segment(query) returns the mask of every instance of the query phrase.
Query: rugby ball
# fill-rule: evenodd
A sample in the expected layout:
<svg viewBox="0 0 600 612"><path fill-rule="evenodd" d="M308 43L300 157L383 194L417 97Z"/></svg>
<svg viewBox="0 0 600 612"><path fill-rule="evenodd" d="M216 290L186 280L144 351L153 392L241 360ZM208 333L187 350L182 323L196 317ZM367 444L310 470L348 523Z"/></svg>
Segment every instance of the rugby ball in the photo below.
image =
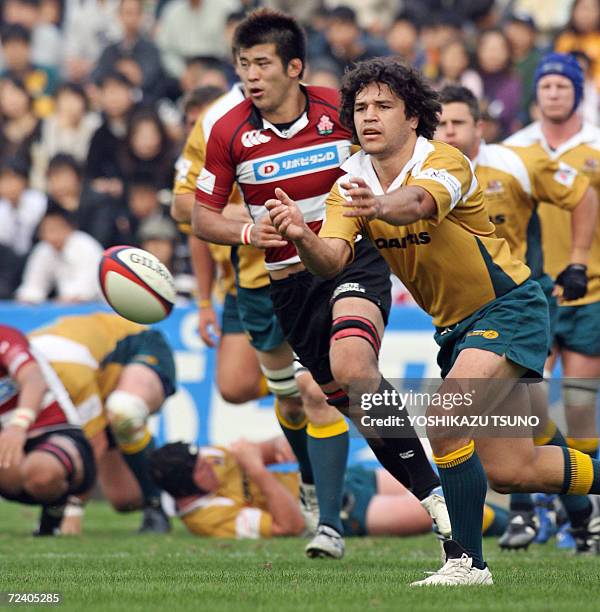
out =
<svg viewBox="0 0 600 612"><path fill-rule="evenodd" d="M145 250L129 246L115 246L104 251L99 268L99 280L101 289L107 301L116 312L125 318L140 324L148 324L160 321L169 315L173 307L176 295L173 278L168 269L153 255Z"/></svg>

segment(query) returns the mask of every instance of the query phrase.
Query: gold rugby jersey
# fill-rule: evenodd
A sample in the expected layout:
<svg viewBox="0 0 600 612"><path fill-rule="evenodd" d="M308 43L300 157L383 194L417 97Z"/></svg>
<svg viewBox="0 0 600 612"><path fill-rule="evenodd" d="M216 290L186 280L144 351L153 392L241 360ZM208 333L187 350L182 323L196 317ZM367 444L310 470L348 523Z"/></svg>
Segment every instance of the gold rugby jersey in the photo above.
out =
<svg viewBox="0 0 600 612"><path fill-rule="evenodd" d="M249 538L270 537L272 533L272 518L268 511L266 500L256 485L250 481L233 456L227 449L220 447L203 447L198 450L201 456L211 462L220 483L217 491L203 496L179 510L179 515L189 531L197 535L232 538ZM282 473L274 472L274 476L295 498L299 498L299 478L297 472Z"/></svg>
<svg viewBox="0 0 600 612"><path fill-rule="evenodd" d="M412 157L389 187L388 193L402 186L419 186L427 190L436 202L437 212L435 217L404 226L393 226L383 221L344 217L342 204L345 198L338 184L352 176L362 177L377 196L384 193L368 155L361 151L354 155L341 166L348 173L335 184L328 199L326 221L320 233L320 237L344 239L353 247L356 235L365 232L421 307L433 317L434 324L439 327L449 326L462 320L486 304L524 282L530 275L530 269L512 255L506 240L496 237L485 206L482 194L468 159L451 145L418 137Z"/></svg>
<svg viewBox="0 0 600 612"><path fill-rule="evenodd" d="M206 157L206 142L215 121L232 108L245 99L241 87L237 84L226 94L218 99L204 112L200 115L185 144L183 151L176 163L173 193L176 195L191 194L195 195L197 179L204 165ZM269 279L264 262L264 251L251 246L238 246L239 266L239 283L242 288L260 288L269 284ZM243 205L242 197L236 185L230 194L229 203ZM228 273L223 273L224 278L228 277ZM214 257L214 249L210 249ZM221 261L215 257L215 261Z"/></svg>
<svg viewBox="0 0 600 612"><path fill-rule="evenodd" d="M119 342L130 336L138 334L148 328L111 313L98 312L93 314L63 317L48 326L35 330L28 335L31 344L45 355L60 378L76 406L84 431L89 438L106 428L107 422L104 412L104 401L115 388L123 368L122 364L110 361L110 356Z"/></svg>
<svg viewBox="0 0 600 612"><path fill-rule="evenodd" d="M514 256L525 262L531 269L533 278L539 278L544 272L540 222L537 209L538 203L543 202L570 211L579 203L589 185L589 180L583 175L578 173L573 177L564 174L557 162L548 158L545 153L534 148L512 147L482 142L477 158L473 160L476 177L483 192L490 219L495 226L497 236L506 239Z"/></svg>
<svg viewBox="0 0 600 612"><path fill-rule="evenodd" d="M573 186L575 182L576 172L582 173L590 180L591 184L600 196L600 129L590 124L584 123L581 130L570 139L555 150L550 149L542 132L540 122L535 122L509 138L505 143L514 146L524 147L558 163L562 174L562 179L568 186ZM569 212L544 203L538 207L542 230L542 245L546 272L554 278L569 264L571 251L571 218ZM561 305L570 306L592 303L600 300L600 219L597 223L593 242L588 261L588 290L585 296L579 300L561 302Z"/></svg>

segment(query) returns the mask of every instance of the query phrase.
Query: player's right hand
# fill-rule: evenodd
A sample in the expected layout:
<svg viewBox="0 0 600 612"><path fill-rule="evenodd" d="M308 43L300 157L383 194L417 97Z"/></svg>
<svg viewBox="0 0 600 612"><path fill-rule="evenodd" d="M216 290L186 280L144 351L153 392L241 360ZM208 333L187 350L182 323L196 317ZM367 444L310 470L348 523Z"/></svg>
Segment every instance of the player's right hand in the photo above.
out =
<svg viewBox="0 0 600 612"><path fill-rule="evenodd" d="M23 458L25 445L27 437L27 433L25 429L17 425L10 425L0 431L0 469L7 469L12 466L16 466L20 464Z"/></svg>
<svg viewBox="0 0 600 612"><path fill-rule="evenodd" d="M221 331L215 311L212 307L205 307L199 309L199 319L198 328L200 337L208 347L214 348L216 346L221 335Z"/></svg>
<svg viewBox="0 0 600 612"><path fill-rule="evenodd" d="M276 187L275 192L276 199L271 199L267 201L265 205L269 211L269 215L275 228L276 228L280 235L291 241L300 240L305 234L306 226L303 215L295 201L290 198L282 189Z"/></svg>
<svg viewBox="0 0 600 612"><path fill-rule="evenodd" d="M264 249L269 248L279 248L287 246L287 241L282 239L282 237L275 227L274 227L269 215L264 215L252 228L250 239L252 245L258 248Z"/></svg>

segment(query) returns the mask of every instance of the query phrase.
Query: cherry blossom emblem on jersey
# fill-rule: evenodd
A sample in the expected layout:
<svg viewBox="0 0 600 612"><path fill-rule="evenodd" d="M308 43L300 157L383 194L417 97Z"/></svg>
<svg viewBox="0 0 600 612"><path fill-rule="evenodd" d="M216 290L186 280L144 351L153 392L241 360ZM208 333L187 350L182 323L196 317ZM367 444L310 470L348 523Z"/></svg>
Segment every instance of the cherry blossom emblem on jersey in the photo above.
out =
<svg viewBox="0 0 600 612"><path fill-rule="evenodd" d="M327 114L322 114L317 125L317 130L318 134L323 136L332 134L334 128L334 124L330 118Z"/></svg>

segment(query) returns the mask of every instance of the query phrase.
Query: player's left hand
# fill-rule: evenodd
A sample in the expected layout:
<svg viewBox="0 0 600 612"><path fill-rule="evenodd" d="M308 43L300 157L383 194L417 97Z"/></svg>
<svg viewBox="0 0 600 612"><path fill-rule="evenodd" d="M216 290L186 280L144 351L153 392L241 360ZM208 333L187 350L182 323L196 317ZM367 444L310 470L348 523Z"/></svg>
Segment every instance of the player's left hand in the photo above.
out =
<svg viewBox="0 0 600 612"><path fill-rule="evenodd" d="M375 196L372 190L362 178L358 177L350 177L347 182L340 182L340 186L352 200L345 201L343 205L347 209L342 215L346 217L363 217L367 219L374 219L378 217L381 211L381 202L379 198Z"/></svg>
<svg viewBox="0 0 600 612"><path fill-rule="evenodd" d="M17 425L10 425L0 431L0 469L7 469L12 466L16 466L20 464L23 458L25 445L27 437L27 433L25 429Z"/></svg>
<svg viewBox="0 0 600 612"><path fill-rule="evenodd" d="M231 445L230 450L240 465L246 472L251 473L256 470L260 470L264 468L264 462L262 458L262 453L260 447L256 444L252 443L247 440L242 438Z"/></svg>
<svg viewBox="0 0 600 612"><path fill-rule="evenodd" d="M569 264L556 278L556 285L563 287L562 300L575 300L584 297L587 292L587 286L588 282L587 273L587 266L583 264Z"/></svg>

